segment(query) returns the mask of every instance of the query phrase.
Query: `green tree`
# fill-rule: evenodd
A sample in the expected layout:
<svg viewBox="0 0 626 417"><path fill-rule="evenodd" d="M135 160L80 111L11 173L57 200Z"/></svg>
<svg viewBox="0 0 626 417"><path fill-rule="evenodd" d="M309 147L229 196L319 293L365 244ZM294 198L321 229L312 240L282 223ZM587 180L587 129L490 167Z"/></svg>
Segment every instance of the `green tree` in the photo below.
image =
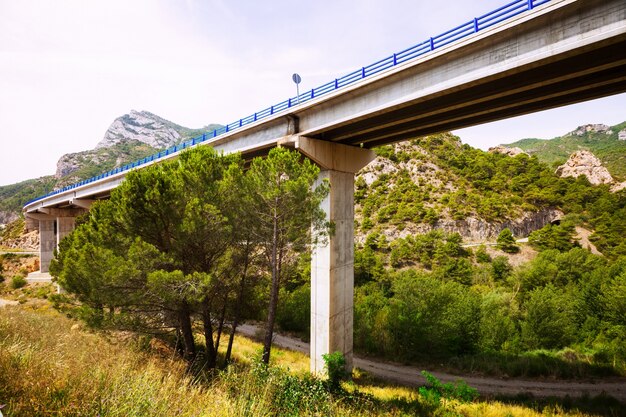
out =
<svg viewBox="0 0 626 417"><path fill-rule="evenodd" d="M551 349L564 347L575 339L575 331L573 301L565 292L556 288L552 284L543 288L539 288L532 291L528 300L524 305L525 314L521 325L523 343L530 349L544 348Z"/></svg>
<svg viewBox="0 0 626 417"><path fill-rule="evenodd" d="M255 159L246 173L245 180L245 194L242 198L251 219L250 227L271 272L271 286L262 361L269 363L280 285L285 266L297 259L296 254L303 251L318 239L322 239L326 229L325 214L320 207L321 202L329 192L329 185L324 182L313 187L320 169L307 159L302 160L300 153L282 148L275 148L270 151L268 157Z"/></svg>
<svg viewBox="0 0 626 417"><path fill-rule="evenodd" d="M511 273L513 269L508 260L507 256L498 256L493 259L491 264L492 270L492 275L495 280L503 280L507 278Z"/></svg>
<svg viewBox="0 0 626 417"><path fill-rule="evenodd" d="M509 228L504 228L499 234L497 238L497 248L507 253L515 253L519 252L519 248L516 244L514 236Z"/></svg>
<svg viewBox="0 0 626 417"><path fill-rule="evenodd" d="M243 164L238 156L223 157L206 147L182 153L179 159L129 173L123 183L113 191L110 200L94 205L85 223L79 226L61 246L59 253L51 267L51 272L59 278L59 283L83 303L83 311L93 322L155 333L163 332L173 328L182 341L184 357L191 360L197 355L192 325L196 317L200 317L204 332L208 367L215 366L218 344L233 287L228 273L232 259L226 256L233 245L237 222L230 218L220 188L224 173L229 166ZM213 327L215 321L219 323L217 332Z"/></svg>

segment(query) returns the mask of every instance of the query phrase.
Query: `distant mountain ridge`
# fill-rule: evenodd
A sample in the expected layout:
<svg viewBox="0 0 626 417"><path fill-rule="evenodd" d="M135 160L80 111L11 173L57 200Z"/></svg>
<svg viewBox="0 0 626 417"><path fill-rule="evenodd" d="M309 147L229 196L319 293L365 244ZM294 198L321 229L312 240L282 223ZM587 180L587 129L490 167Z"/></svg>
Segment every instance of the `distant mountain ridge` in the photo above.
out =
<svg viewBox="0 0 626 417"><path fill-rule="evenodd" d="M535 155L539 160L552 166L556 169L558 165L564 164L572 154L578 151L589 151L595 155L609 171L616 181L626 181L626 121L613 126L602 124L588 124L580 126L574 130L562 136L551 139L541 139L533 138L523 139L509 144L501 145L507 148L519 148L530 155Z"/></svg>

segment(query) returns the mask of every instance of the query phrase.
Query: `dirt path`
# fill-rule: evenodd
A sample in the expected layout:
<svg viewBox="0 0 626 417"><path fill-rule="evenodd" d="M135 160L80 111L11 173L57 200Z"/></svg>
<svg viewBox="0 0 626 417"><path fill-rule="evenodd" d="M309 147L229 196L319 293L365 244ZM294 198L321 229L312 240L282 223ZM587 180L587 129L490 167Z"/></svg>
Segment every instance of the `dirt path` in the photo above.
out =
<svg viewBox="0 0 626 417"><path fill-rule="evenodd" d="M0 308L5 306L6 305L15 305L19 304L18 301L9 300L3 299L0 298Z"/></svg>
<svg viewBox="0 0 626 417"><path fill-rule="evenodd" d="M586 395L595 396L605 393L621 401L626 403L626 378L607 378L595 381L551 381L469 376L455 375L435 371L431 373L444 382L453 382L461 378L469 385L477 389L481 395L507 395L512 396L522 393L529 393L536 397L578 397ZM354 366L380 378L406 386L420 386L425 384L425 380L420 373L423 368L409 366L388 362L375 361L354 356ZM302 341L275 333L274 342L277 346L309 354L309 344ZM259 327L250 324L239 325L237 331L246 336L255 337Z"/></svg>

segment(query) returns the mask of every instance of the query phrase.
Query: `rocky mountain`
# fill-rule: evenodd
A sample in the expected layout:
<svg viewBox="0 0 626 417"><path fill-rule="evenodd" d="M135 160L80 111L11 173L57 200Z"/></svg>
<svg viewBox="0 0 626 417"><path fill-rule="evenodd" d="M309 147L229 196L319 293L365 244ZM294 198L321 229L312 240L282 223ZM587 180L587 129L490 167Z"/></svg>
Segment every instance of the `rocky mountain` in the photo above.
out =
<svg viewBox="0 0 626 417"><path fill-rule="evenodd" d="M222 126L213 124L200 129L190 129L171 122L147 111L139 111L131 110L131 112L115 119L105 133L104 137L97 145L95 149L109 148L120 143L136 141L141 142L155 149L164 149L177 144L185 140Z"/></svg>
<svg viewBox="0 0 626 417"><path fill-rule="evenodd" d="M493 240L503 228L508 227L517 237L525 237L530 233L560 219L564 214L564 203L557 194L563 189L553 168L538 161L553 158L544 155L543 150L558 149L581 140L597 145L605 142L613 150L626 143L617 137L624 124L611 127L600 125L585 125L558 139L556 148L550 141L522 140L519 147L501 146L486 152L462 144L459 138L448 133L430 136L376 149L379 157L360 172L355 179L357 238L363 241L369 233L381 233L391 240L436 229L451 233L458 232L468 241ZM26 201L61 186L89 177L153 153L157 150L153 145L164 146L180 142L203 131L184 128L147 112L132 112L114 121L102 140L95 149L63 156L58 162L56 175L0 188L0 223L5 223L15 218ZM619 178L618 174L609 173L596 157L587 152L579 152L559 169L559 176L576 177L588 171L593 183L606 183L611 178ZM613 161L619 161L620 153L616 152Z"/></svg>
<svg viewBox="0 0 626 417"><path fill-rule="evenodd" d="M531 155L535 155L541 161L555 167L565 164L572 154L578 151L588 151L594 154L617 182L626 180L626 121L613 126L602 124L588 124L580 126L562 136L551 139L525 139L503 146L507 148L519 148Z"/></svg>

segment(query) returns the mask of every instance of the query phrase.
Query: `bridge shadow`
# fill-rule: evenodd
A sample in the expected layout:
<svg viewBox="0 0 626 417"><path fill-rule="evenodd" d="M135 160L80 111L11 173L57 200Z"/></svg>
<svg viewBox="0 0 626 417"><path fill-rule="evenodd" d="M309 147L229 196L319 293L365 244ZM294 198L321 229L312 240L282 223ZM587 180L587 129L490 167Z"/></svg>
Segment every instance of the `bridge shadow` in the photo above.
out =
<svg viewBox="0 0 626 417"><path fill-rule="evenodd" d="M580 413L584 415L608 417L626 417L626 405L613 397L609 395L603 394L596 396L591 396L555 398L555 397L540 398L527 393L523 393L515 396L497 396L486 398L485 399L499 402L504 404L524 407L529 408L543 414L552 415L557 415L561 412L576 413Z"/></svg>

